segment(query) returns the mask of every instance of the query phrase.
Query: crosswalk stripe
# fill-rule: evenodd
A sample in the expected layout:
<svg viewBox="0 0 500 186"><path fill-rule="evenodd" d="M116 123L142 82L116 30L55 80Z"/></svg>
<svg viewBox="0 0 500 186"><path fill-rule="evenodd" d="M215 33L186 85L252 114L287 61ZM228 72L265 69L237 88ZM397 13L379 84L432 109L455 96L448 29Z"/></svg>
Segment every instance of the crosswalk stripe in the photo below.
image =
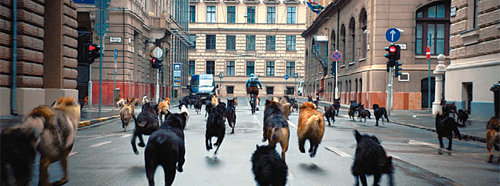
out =
<svg viewBox="0 0 500 186"><path fill-rule="evenodd" d="M293 123L289 121L287 121L289 125L293 127L293 128L297 128L297 126Z"/></svg>
<svg viewBox="0 0 500 186"><path fill-rule="evenodd" d="M74 152L74 151L70 153L69 156L72 156L78 153L79 152Z"/></svg>
<svg viewBox="0 0 500 186"><path fill-rule="evenodd" d="M439 145L431 143L425 142L414 140L410 140L409 139L408 144L413 145L422 145L431 147L436 148L438 148L439 150L440 146Z"/></svg>
<svg viewBox="0 0 500 186"><path fill-rule="evenodd" d="M106 141L99 143L89 146L90 148L94 147L98 147L112 142L113 141Z"/></svg>
<svg viewBox="0 0 500 186"><path fill-rule="evenodd" d="M133 134L126 134L124 135L120 136L123 138L131 136Z"/></svg>
<svg viewBox="0 0 500 186"><path fill-rule="evenodd" d="M325 148L330 151L342 157L346 157L351 158L352 156L338 149L338 148L326 146Z"/></svg>

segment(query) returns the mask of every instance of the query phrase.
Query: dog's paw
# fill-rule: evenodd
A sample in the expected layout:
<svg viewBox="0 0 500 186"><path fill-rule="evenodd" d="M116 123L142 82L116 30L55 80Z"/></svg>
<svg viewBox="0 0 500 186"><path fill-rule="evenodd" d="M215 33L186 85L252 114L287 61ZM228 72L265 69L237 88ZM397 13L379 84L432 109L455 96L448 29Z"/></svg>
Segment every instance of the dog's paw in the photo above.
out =
<svg viewBox="0 0 500 186"><path fill-rule="evenodd" d="M138 151L134 151L135 156L136 155L139 155L139 152Z"/></svg>
<svg viewBox="0 0 500 186"><path fill-rule="evenodd" d="M179 172L183 172L183 168L181 166L177 166L178 173Z"/></svg>
<svg viewBox="0 0 500 186"><path fill-rule="evenodd" d="M139 147L145 147L145 144L141 142L141 143L138 144Z"/></svg>

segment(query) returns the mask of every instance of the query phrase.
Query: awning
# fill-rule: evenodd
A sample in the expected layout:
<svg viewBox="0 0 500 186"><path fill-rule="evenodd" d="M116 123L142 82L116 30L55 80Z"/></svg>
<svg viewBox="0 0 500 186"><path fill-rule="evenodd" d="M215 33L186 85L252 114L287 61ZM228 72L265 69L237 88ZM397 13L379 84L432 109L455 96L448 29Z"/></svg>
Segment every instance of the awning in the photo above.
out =
<svg viewBox="0 0 500 186"><path fill-rule="evenodd" d="M328 37L326 36L313 36L314 41L319 42L328 42Z"/></svg>

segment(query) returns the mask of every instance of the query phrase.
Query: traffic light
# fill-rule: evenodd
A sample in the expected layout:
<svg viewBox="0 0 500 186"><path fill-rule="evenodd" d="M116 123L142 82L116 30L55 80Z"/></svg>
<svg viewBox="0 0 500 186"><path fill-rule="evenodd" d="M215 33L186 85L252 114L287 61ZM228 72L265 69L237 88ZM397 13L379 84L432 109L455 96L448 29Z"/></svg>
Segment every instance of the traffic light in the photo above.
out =
<svg viewBox="0 0 500 186"><path fill-rule="evenodd" d="M397 76L402 75L402 73L400 72L402 69L401 67L403 64L399 62L395 62L395 66L394 69L395 69L394 73L394 77L399 77Z"/></svg>
<svg viewBox="0 0 500 186"><path fill-rule="evenodd" d="M331 73L330 71L331 75L335 75L336 67L335 69L335 64L332 60L331 65Z"/></svg>
<svg viewBox="0 0 500 186"><path fill-rule="evenodd" d="M151 61L152 67L153 68L161 68L162 64L163 59L162 61L162 59L155 58L157 57L152 57Z"/></svg>
<svg viewBox="0 0 500 186"><path fill-rule="evenodd" d="M384 55L387 59L388 57L387 66L387 72L389 72L389 68L391 68L395 66L397 62L395 61L400 59L400 46L398 45L390 45L389 47L385 47L385 49L388 53Z"/></svg>
<svg viewBox="0 0 500 186"><path fill-rule="evenodd" d="M89 43L86 48L87 49L88 57L88 63L89 65L93 63L96 58L100 57L100 52L101 48L97 45L95 44Z"/></svg>

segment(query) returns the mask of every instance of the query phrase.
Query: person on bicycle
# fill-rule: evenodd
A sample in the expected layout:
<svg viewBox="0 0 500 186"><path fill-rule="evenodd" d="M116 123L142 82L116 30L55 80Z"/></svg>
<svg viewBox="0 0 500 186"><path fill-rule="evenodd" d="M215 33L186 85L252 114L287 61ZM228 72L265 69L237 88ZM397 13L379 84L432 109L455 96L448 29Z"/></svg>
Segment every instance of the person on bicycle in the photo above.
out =
<svg viewBox="0 0 500 186"><path fill-rule="evenodd" d="M246 83L247 93L256 95L255 96L257 108L259 104L258 98L259 90L259 86L261 90L262 89L262 85L260 81L256 75L252 73Z"/></svg>

